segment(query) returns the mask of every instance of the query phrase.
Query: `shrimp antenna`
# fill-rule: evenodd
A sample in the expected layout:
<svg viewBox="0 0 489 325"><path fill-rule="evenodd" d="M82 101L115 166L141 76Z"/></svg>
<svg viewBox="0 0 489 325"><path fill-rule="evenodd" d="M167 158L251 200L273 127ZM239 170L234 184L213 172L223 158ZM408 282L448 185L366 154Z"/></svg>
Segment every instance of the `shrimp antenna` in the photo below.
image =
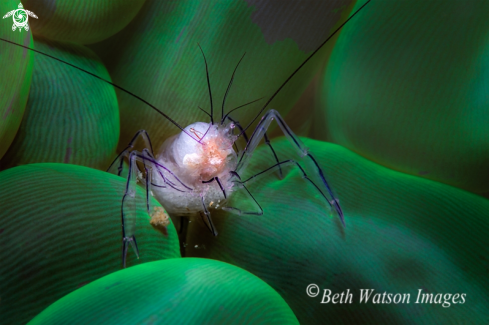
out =
<svg viewBox="0 0 489 325"><path fill-rule="evenodd" d="M197 107L207 115L210 117L212 116L206 111L199 106Z"/></svg>
<svg viewBox="0 0 489 325"><path fill-rule="evenodd" d="M210 112L211 124L214 124L213 119L213 102L211 88L209 76L208 66L205 55L199 43L197 43L202 53L204 59L206 70L206 74L208 87L210 102L211 110Z"/></svg>
<svg viewBox="0 0 489 325"><path fill-rule="evenodd" d="M224 121L229 115L229 114L238 109L246 106L256 102L264 98L265 97L261 97L261 98L254 100L245 104L239 106L229 111L223 118L221 122L221 126L222 125Z"/></svg>
<svg viewBox="0 0 489 325"><path fill-rule="evenodd" d="M63 60L29 47L1 38L0 39L1 40L14 45L30 50L45 56L63 63L88 74L130 95L144 103L153 109L177 127L183 132L190 136L191 138L200 143L200 141L196 139L188 132L174 120L157 108L142 98L127 90L105 79L104 79L97 75L77 66L67 62Z"/></svg>
<svg viewBox="0 0 489 325"><path fill-rule="evenodd" d="M221 126L223 123L225 118L224 113L225 102L229 91L233 83L235 74L237 70L238 67L246 54L246 52L245 52L239 61L234 70L230 81L229 83L225 94L223 100L221 114Z"/></svg>
<svg viewBox="0 0 489 325"><path fill-rule="evenodd" d="M361 10L372 0L369 0L363 5L352 15L332 33L313 53L293 72L269 99L258 113L253 119L241 132L238 136L239 137L251 126L262 113L269 104L282 89L299 70L319 51L338 31L349 21Z"/></svg>

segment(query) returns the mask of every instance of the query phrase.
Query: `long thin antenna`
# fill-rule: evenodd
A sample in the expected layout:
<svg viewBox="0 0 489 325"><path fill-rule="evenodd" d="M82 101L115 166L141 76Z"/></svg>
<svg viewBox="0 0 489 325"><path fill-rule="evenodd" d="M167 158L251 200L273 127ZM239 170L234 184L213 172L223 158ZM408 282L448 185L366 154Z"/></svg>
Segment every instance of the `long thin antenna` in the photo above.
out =
<svg viewBox="0 0 489 325"><path fill-rule="evenodd" d="M196 139L188 132L174 120L157 108L142 98L127 90L107 80L102 78L97 75L77 66L55 57L37 50L14 42L1 38L0 39L3 41L32 51L45 56L63 63L88 74L106 83L111 85L120 90L136 98L150 107L160 114L177 127L183 132L190 136L193 139L198 142L201 142Z"/></svg>
<svg viewBox="0 0 489 325"><path fill-rule="evenodd" d="M264 98L265 97L261 97L261 98L254 100L245 104L239 106L231 110L224 116L222 122L221 120L221 125L222 125L224 121L229 115L229 114L238 109L246 106L256 102Z"/></svg>
<svg viewBox="0 0 489 325"><path fill-rule="evenodd" d="M349 21L361 10L372 0L369 0L363 5L352 15L332 33L314 52L295 70L285 81L270 98L250 123L243 130L238 136L239 137L251 126L262 113L269 104L275 97L280 91L298 71L317 53L335 34Z"/></svg>
<svg viewBox="0 0 489 325"><path fill-rule="evenodd" d="M211 88L209 76L208 66L205 55L199 43L198 42L198 47L199 47L202 53L204 59L206 70L207 81L209 94L211 110L210 114L211 120L211 124L214 124L213 119L213 102Z"/></svg>
<svg viewBox="0 0 489 325"><path fill-rule="evenodd" d="M206 111L199 106L197 107L207 115L210 117L212 116Z"/></svg>
<svg viewBox="0 0 489 325"><path fill-rule="evenodd" d="M234 70L230 81L227 88L226 92L224 96L222 104L221 117L221 126L223 123L225 118L224 113L225 102L229 91L233 83L235 74L237 70L237 69L244 57L246 53L247 52L245 52L239 61Z"/></svg>

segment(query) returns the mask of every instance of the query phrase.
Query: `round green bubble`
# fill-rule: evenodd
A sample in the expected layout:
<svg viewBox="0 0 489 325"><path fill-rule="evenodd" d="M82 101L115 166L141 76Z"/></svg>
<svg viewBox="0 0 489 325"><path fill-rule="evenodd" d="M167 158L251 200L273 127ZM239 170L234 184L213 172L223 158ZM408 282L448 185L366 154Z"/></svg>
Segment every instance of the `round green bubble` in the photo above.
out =
<svg viewBox="0 0 489 325"><path fill-rule="evenodd" d="M109 37L115 34L124 28L136 15L144 3L144 0L133 0L129 1L119 0L23 0L24 8L34 12L39 19L29 18L29 23L33 31L34 35L48 38L53 40L71 42L82 44L88 44L100 41Z"/></svg>
<svg viewBox="0 0 489 325"><path fill-rule="evenodd" d="M207 59L212 95L215 121L221 120L223 99L234 70L243 56L225 103L225 112L255 100L261 100L235 111L231 116L239 120L243 127L247 126L274 93L314 50L348 17L353 1L345 0L332 3L325 2L316 6L300 6L293 2L267 5L259 1L204 1L196 0L171 2L148 0L136 18L120 33L92 47L106 64L114 82L157 107L182 127L201 121L209 122L210 118L199 107L210 113L211 108L204 60L199 43ZM160 115L147 105L123 92L118 91L121 113L121 133L120 148L121 150L139 129L146 129L157 148L167 138L180 132L179 128ZM326 49L317 54L280 92L267 108L274 108L284 115L290 110L321 65L328 53Z"/></svg>
<svg viewBox="0 0 489 325"><path fill-rule="evenodd" d="M297 169L289 172L281 181L274 173L248 188L265 212L262 216L237 216L211 210L214 223L219 235L215 238L197 219L189 224L185 256L204 257L221 260L246 269L264 280L282 295L294 312L301 324L378 324L383 323L412 324L414 314L423 323L437 324L450 323L482 324L489 318L489 278L487 274L489 250L489 200L448 185L394 171L374 163L338 145L303 138L306 145L322 167L331 186L336 192L345 215L344 228L337 216L329 216L328 205L313 186L303 179ZM410 304L359 304L361 289L373 289L378 293L410 293ZM456 303L444 308L441 304L416 304L418 290L434 295L439 294L459 294ZM255 152L247 174L252 175L275 163L268 147L264 146ZM350 291L353 303L322 303L324 289L330 289L333 294ZM271 142L281 160L293 157L290 143L283 138ZM320 291L314 299L305 293L309 284L316 284ZM319 181L307 167L305 172L315 181ZM465 294L465 303L461 304L461 294Z"/></svg>
<svg viewBox="0 0 489 325"><path fill-rule="evenodd" d="M77 164L99 169L106 170L114 156L119 137L119 115L117 99L113 87L84 72L40 54L36 53L33 77L25 114L17 135L12 145L0 164L3 169L18 165L42 162L53 162ZM104 66L92 51L80 45L58 43L36 38L34 45L36 50L60 59L110 81L110 77Z"/></svg>
<svg viewBox="0 0 489 325"><path fill-rule="evenodd" d="M1 91L0 96L0 160L6 152L13 140L22 120L31 82L34 58L33 53L26 49L20 47L0 40L0 87ZM30 32L22 31L12 31L13 21L12 15L2 20L0 31L0 37L9 41L26 46L32 47L32 37ZM18 9L18 1L9 0L0 2L0 14L3 16L9 12Z"/></svg>
<svg viewBox="0 0 489 325"><path fill-rule="evenodd" d="M315 132L317 138L338 143L378 163L396 170L449 184L488 197L489 193L489 91L489 22L486 14L489 9L489 2L484 0L464 1L402 1L380 0L369 3L361 13L345 26L330 57L321 88L322 109L317 112L315 120Z"/></svg>
<svg viewBox="0 0 489 325"><path fill-rule="evenodd" d="M108 275L64 297L49 307L32 320L30 324L180 324L298 324L296 317L279 294L263 281L246 271L231 265L214 260L191 258L171 259L144 264Z"/></svg>
<svg viewBox="0 0 489 325"><path fill-rule="evenodd" d="M93 169L67 164L30 164L9 169L0 173L0 264L0 312L3 324L24 324L49 305L65 295L99 278L122 268L121 201L126 182L123 178ZM168 258L180 257L178 238L173 223L168 227L166 235L151 226L149 222L149 217L143 206L138 204L137 211L138 219L136 236L138 241L140 256L139 261L132 251L128 252L128 266ZM141 200L145 200L145 194L138 188L137 195Z"/></svg>

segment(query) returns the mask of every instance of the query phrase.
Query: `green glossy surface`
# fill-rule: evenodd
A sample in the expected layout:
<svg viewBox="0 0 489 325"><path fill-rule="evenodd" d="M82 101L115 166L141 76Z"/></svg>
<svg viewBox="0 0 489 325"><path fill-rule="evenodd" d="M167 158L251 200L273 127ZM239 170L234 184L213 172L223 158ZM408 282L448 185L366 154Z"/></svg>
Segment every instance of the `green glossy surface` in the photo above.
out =
<svg viewBox="0 0 489 325"><path fill-rule="evenodd" d="M323 105L316 117L316 136L342 145L373 161L396 170L453 185L489 197L489 91L489 21L487 17L489 2L484 0L465 1L461 0L439 1L403 1L380 0L371 2L362 14L345 26L332 54L325 74L321 93Z"/></svg>
<svg viewBox="0 0 489 325"><path fill-rule="evenodd" d="M365 159L339 146L312 141L306 142L323 166L340 199L346 215L346 229L336 219L328 217L316 191L295 172L284 180L259 183L251 190L266 212L261 217L240 217L212 212L219 236L214 239L200 223L192 221L186 249L187 256L211 257L235 264L262 278L283 296L303 324L334 323L367 324L392 323L398 324L483 323L488 319L488 231L489 201L441 182L486 195L488 182L487 161L486 74L487 28L481 1L465 2L375 1L348 24L331 60L322 85L322 108L315 116L309 115L310 105L299 107L293 115L288 112L327 55L333 43L303 70L269 106L289 116L290 125L305 126L296 133L309 134L307 118L314 119L316 137L340 143L370 160ZM248 107L238 114L244 125L311 51L294 32L301 29L331 31L323 25L310 25L276 18L282 11L260 8L257 1L189 1L167 2L149 0L137 18L119 34L91 47L103 58L115 82L156 105L182 125L209 118L196 107L209 108L204 63L196 43L202 44L209 64L216 116L220 117L220 104L233 70L243 52L247 53L239 69L226 105L227 110L264 95L262 102ZM120 268L120 202L124 180L80 167L53 165L41 177L31 171L32 165L0 173L0 220L0 311L0 316L22 324L62 295ZM175 312L194 319L225 317L228 324L246 307L242 299L230 300L230 289L216 297L232 305L229 315L201 304L214 297L213 284L200 294L205 276L192 269L197 279L192 296L181 290L195 284L161 280L159 271L142 285L138 270L134 270L130 285L145 292L135 296L124 288L104 296L93 289L81 298L99 314L85 314L86 309L64 299L43 313L41 319L72 323L79 314L100 319L123 309L122 317L142 317L150 323L162 319L152 314ZM179 130L135 99L119 92L122 128L121 148L140 127L148 130L156 147L166 138ZM320 299L306 296L306 286L312 282L338 293L350 288L357 303L361 287L395 293L411 293L411 305L320 304ZM167 239L147 225L138 238L143 262L180 255L173 227ZM447 307L414 304L418 288L431 293L467 293L466 304ZM21 79L20 95L2 96L2 100L26 101L32 60L24 60L27 73L9 70L1 85L8 89ZM254 154L255 166L247 170L250 175L273 162L268 147ZM166 300L178 297L180 303L166 309L145 294L153 289ZM15 53L5 61L0 51L1 69L22 69ZM52 142L46 154L67 153L66 138L62 148ZM338 13L337 26L352 7L329 8ZM282 141L275 146L281 158L290 158ZM29 42L28 33L13 34L8 27L6 35ZM71 31L83 33L82 24L70 17L63 24L78 23ZM27 51L0 44L0 49L30 55ZM15 122L0 127L13 138ZM228 279L227 269L218 275L216 282ZM1 138L0 151L11 143ZM70 96L51 96L64 102ZM176 316L171 320L180 325L182 319ZM90 145L100 144L100 134ZM154 280L166 288L161 293ZM295 16L311 17L295 10ZM15 150L16 155L28 154L23 150ZM134 263L134 254L129 251L130 263ZM247 279L240 282L247 291ZM260 21L260 14L265 15L267 22ZM426 180L407 173L439 181Z"/></svg>
<svg viewBox="0 0 489 325"><path fill-rule="evenodd" d="M122 246L121 223L121 200L126 181L122 178L86 167L64 164L31 164L6 170L0 173L0 312L2 324L24 324L37 314L56 300L96 279L122 268L121 254ZM168 236L163 235L149 224L149 217L145 210L139 208L137 237L140 254L139 261L131 250L128 254L128 266L161 259L180 257L177 235L172 224L168 227ZM143 191L138 191L138 196L144 199Z"/></svg>
<svg viewBox="0 0 489 325"><path fill-rule="evenodd" d="M489 318L489 278L487 274L489 250L489 200L454 187L391 170L374 163L338 145L304 139L306 145L319 161L331 185L336 191L345 214L346 227L342 227L338 218L328 217L324 202L312 186L302 179L297 171L290 173L282 182L273 175L267 180L249 188L266 213L262 216L238 216L222 213L213 213L213 219L219 235L214 238L200 222L191 222L188 236L186 255L218 259L241 267L262 278L281 294L293 310L301 324L345 323L350 324L408 324L483 323ZM411 304L359 304L360 289L374 289L379 293L411 293ZM306 287L312 283L337 293L350 289L354 296L353 304L320 304L321 296L312 299L306 295ZM440 304L415 304L418 288L430 293L466 293L466 303L443 308ZM254 166L250 167L249 173L256 173L271 164L269 148L263 147L253 155ZM274 147L280 157L291 157L289 143L283 139L274 141Z"/></svg>
<svg viewBox="0 0 489 325"><path fill-rule="evenodd" d="M124 28L136 15L144 3L144 0L133 0L129 1L121 0L22 0L23 4L25 8L35 13L39 18L37 19L30 18L29 22L34 34L54 40L59 41L73 42L81 44L88 44L101 41L115 34Z"/></svg>
<svg viewBox="0 0 489 325"><path fill-rule="evenodd" d="M119 136L119 113L117 99L113 87L85 73L36 52L33 78L25 113L17 135L9 150L0 163L1 169L31 163L48 162L71 163L99 169L106 170L115 155ZM104 66L92 51L80 45L69 45L40 39L36 39L34 45L35 49L84 69L110 81L110 77Z"/></svg>
<svg viewBox="0 0 489 325"><path fill-rule="evenodd" d="M297 319L282 298L267 284L248 272L231 265L217 261L204 259L186 259L172 259L144 264L108 275L62 298L33 319L29 324L177 324L297 324Z"/></svg>
<svg viewBox="0 0 489 325"><path fill-rule="evenodd" d="M0 160L11 144L20 125L24 111L31 82L34 58L33 53L29 51L2 41L0 41L0 81L1 96L0 97ZM25 46L33 46L32 37L30 32L13 32L11 26L14 24L11 16L2 20L2 27L0 30L0 37ZM0 13L2 17L8 12L13 10L18 9L18 1L8 0L0 2Z"/></svg>
<svg viewBox="0 0 489 325"><path fill-rule="evenodd" d="M261 101L239 110L233 116L240 119L242 126L247 125L279 87L307 57L317 47L347 18L352 1L346 0L313 6L301 6L296 2L261 4L255 1L204 1L196 0L172 2L148 0L136 18L122 32L107 40L93 46L107 66L115 83L134 93L160 109L183 127L198 121L209 121L209 117L198 109L199 106L209 112L210 107L204 59L198 47L199 43L207 57L216 121L221 117L222 101L233 71L241 57L246 54L237 71L233 84L226 101L225 111L263 97ZM121 113L121 137L119 149L124 148L137 130L146 128L157 148L167 137L178 133L179 129L146 105L124 93L118 91ZM314 75L328 53L326 49L321 52L302 69L270 104L269 108L274 108L284 114L290 110ZM303 7L312 12L301 12Z"/></svg>

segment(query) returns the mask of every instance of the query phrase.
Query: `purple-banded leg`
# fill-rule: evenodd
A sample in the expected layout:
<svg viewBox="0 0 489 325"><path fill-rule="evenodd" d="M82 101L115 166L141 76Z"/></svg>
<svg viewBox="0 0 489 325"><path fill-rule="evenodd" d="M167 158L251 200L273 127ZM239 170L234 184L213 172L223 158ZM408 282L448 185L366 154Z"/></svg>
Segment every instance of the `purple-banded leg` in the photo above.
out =
<svg viewBox="0 0 489 325"><path fill-rule="evenodd" d="M259 204L245 185L238 173L231 171L229 180L233 182L233 195L231 199L234 203L229 202L229 203L222 207L222 209L231 213L238 215L256 215L258 216L263 215L263 210Z"/></svg>
<svg viewBox="0 0 489 325"><path fill-rule="evenodd" d="M268 129L272 121L275 120L281 129L300 157L315 171L315 175L305 175L310 182L318 189L326 200L332 211L338 215L343 225L345 225L343 212L337 199L327 181L324 173L316 160L308 151L308 150L302 142L290 129L284 121L280 114L275 110L271 109L264 115L253 132L245 148L240 155L235 172L239 174L246 168L250 161L252 154L260 142L265 136L265 133ZM319 178L319 185L314 182L313 179ZM280 168L281 164L279 163L274 165L274 167ZM298 163L294 161L301 169L305 172L303 168ZM329 197L324 194L327 193Z"/></svg>
<svg viewBox="0 0 489 325"><path fill-rule="evenodd" d="M151 187L153 183L152 182L153 177L152 176L154 163L153 165L151 162L153 159L153 157L149 150L145 148L142 152L143 157L145 157L145 159L143 159L144 168L145 172L145 178L146 201L146 206L148 215L150 215L153 210L153 206L152 206L150 197L152 193Z"/></svg>
<svg viewBox="0 0 489 325"><path fill-rule="evenodd" d="M136 187L140 172L137 166L138 152L133 150L129 155L129 170L125 190L123 195L121 208L122 230L122 257L123 267L126 268L126 257L129 244L133 249L139 259L139 252L135 236L137 213L136 205L137 201L136 196Z"/></svg>
<svg viewBox="0 0 489 325"><path fill-rule="evenodd" d="M212 221L211 215L208 209L207 208L204 197L202 196L201 195L202 205L204 210L205 220L201 213L201 217L202 217L204 223L215 237L216 235L217 237L218 233Z"/></svg>
<svg viewBox="0 0 489 325"><path fill-rule="evenodd" d="M216 182L221 190L223 194L225 200L227 197L226 191L225 191L219 178L220 177L214 177L206 181L202 181L203 184L207 184L216 181Z"/></svg>
<svg viewBox="0 0 489 325"><path fill-rule="evenodd" d="M130 152L126 151L122 156L122 159L127 157L129 161L129 170L127 178L126 186L122 200L121 210L123 243L122 256L123 265L125 268L128 247L131 246L139 259L139 252L136 240L137 205L136 188L138 182L144 183L146 193L146 209L149 215L152 209L150 197L151 193L151 186L154 186L152 179L155 172L161 175L164 183L160 186L169 186L178 191L177 186L182 189L192 190L176 177L174 173L163 165L155 160L149 149L145 149L141 152L134 150ZM144 167L144 174L139 169L138 162L142 163Z"/></svg>
<svg viewBox="0 0 489 325"><path fill-rule="evenodd" d="M244 203L252 206L241 207L237 204L232 204L235 206L231 206L231 204L222 207L222 210L238 215L252 215L259 216L263 215L263 210L260 205L248 189L244 184L236 180L233 191L235 199L239 195L243 196L239 199L234 200L239 201L241 205Z"/></svg>
<svg viewBox="0 0 489 325"><path fill-rule="evenodd" d="M205 221L203 216L201 215L203 221L214 236L215 236L219 235L212 221L211 215L207 207L205 201L205 197L201 196L203 208L204 209ZM215 181L218 185L223 194L223 200L227 199L227 195L225 189L224 189L220 180L219 177L214 177L206 181L202 181L203 184L206 184L211 183Z"/></svg>
<svg viewBox="0 0 489 325"><path fill-rule="evenodd" d="M256 174L249 177L245 180L239 182L243 185L249 185L255 181L259 180L259 179L268 174L275 173L277 171L282 172L282 168L290 166L295 167L301 171L302 177L310 182L320 193L325 200L329 202L328 198L324 194L320 189L309 177L306 172L298 162L294 160L290 159L278 163ZM333 208L333 207L330 203L330 207Z"/></svg>
<svg viewBox="0 0 489 325"><path fill-rule="evenodd" d="M273 155L278 167L279 175L280 179L283 179L283 173L281 165L279 164L279 160L277 155L265 131L264 134L263 134L265 142L268 146L272 152Z"/></svg>
<svg viewBox="0 0 489 325"><path fill-rule="evenodd" d="M106 171L120 176L123 170L123 161L129 152L131 152L135 145L136 141L140 138L142 138L146 149L149 149L151 156L154 156L152 145L150 138L147 132L143 129L140 129L134 136L127 146L113 161ZM117 167L117 173L115 168L115 167Z"/></svg>
<svg viewBox="0 0 489 325"><path fill-rule="evenodd" d="M249 139L245 131L239 122L233 119L229 116L225 117L230 120L240 131L247 144L248 143ZM269 146L269 147L273 155L276 162L276 163L280 163L277 155L265 131L264 136L265 143ZM283 173L281 168L279 164L279 175L281 180L283 177ZM234 144L236 149L236 152L238 152L236 145L236 141Z"/></svg>

